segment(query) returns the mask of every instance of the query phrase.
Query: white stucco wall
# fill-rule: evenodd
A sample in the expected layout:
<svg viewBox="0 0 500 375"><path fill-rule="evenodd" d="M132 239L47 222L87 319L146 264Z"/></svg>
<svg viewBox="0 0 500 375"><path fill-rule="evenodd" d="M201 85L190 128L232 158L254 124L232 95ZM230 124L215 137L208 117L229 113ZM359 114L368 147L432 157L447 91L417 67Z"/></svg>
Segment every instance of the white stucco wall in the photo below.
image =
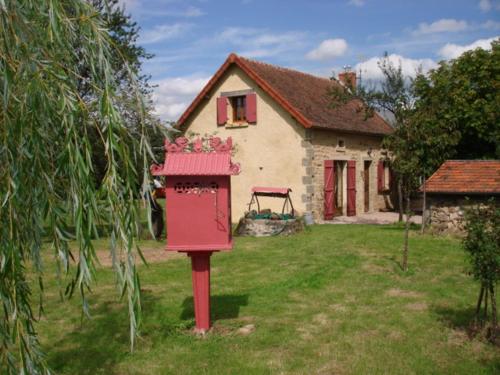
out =
<svg viewBox="0 0 500 375"><path fill-rule="evenodd" d="M305 152L302 142L305 135L305 129L292 118L289 114L237 67L232 66L224 75L210 93L209 97L205 98L185 123L182 129L189 138L195 135L215 135L224 139L231 136L235 147L233 161L241 163L241 171L240 175L232 177L232 222L237 222L247 209L247 205L250 200L250 190L252 186L288 187L292 188L292 200L295 207L301 212L305 212L305 204L303 200L306 188L303 182L306 169L304 164ZM253 89L257 95L257 122L243 127L217 126L216 100L222 92L227 92ZM283 200L275 198L261 198L261 208L270 208L275 211L281 212ZM231 113L228 107L229 119Z"/></svg>

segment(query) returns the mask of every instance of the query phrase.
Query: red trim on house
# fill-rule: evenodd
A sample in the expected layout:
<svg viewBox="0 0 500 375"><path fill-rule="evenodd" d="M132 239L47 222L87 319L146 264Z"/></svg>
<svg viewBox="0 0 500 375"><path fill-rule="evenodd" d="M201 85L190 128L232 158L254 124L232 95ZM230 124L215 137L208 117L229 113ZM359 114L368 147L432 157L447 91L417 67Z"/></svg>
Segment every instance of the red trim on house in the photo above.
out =
<svg viewBox="0 0 500 375"><path fill-rule="evenodd" d="M192 102L181 116L177 122L175 126L182 126L189 116L195 109L202 100L206 97L210 90L224 73L228 68L232 62L232 58L233 54L231 54L221 67L217 71L214 75L208 82L205 86Z"/></svg>
<svg viewBox="0 0 500 375"><path fill-rule="evenodd" d="M292 116L296 118L298 122L306 128L311 128L313 124L300 113L278 93L258 75L234 53L231 53L224 63L209 81L178 120L175 126L177 127L181 127L187 119L194 111L199 104L207 95L216 83L232 64L236 64L241 69L251 78L269 95L288 111Z"/></svg>

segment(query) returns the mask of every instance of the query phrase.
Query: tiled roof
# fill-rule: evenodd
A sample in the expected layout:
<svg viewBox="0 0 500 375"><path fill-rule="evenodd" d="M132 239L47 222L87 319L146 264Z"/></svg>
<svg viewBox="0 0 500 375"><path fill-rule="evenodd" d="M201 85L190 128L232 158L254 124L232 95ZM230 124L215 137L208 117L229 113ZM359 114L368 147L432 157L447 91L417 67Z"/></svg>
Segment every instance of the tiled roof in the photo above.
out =
<svg viewBox="0 0 500 375"><path fill-rule="evenodd" d="M500 160L448 160L442 164L440 168L426 181L426 191L429 193L471 193L500 194Z"/></svg>
<svg viewBox="0 0 500 375"><path fill-rule="evenodd" d="M377 135L386 135L392 132L392 127L377 114L366 119L362 106L362 102L358 100L352 100L333 109L328 91L335 86L342 87L337 81L319 77L293 70L255 61L231 54L226 61L207 84L177 122L177 126L181 126L191 114L199 103L208 95L211 89L227 69L234 64L238 66L266 92L281 105L306 128L316 128L354 133Z"/></svg>

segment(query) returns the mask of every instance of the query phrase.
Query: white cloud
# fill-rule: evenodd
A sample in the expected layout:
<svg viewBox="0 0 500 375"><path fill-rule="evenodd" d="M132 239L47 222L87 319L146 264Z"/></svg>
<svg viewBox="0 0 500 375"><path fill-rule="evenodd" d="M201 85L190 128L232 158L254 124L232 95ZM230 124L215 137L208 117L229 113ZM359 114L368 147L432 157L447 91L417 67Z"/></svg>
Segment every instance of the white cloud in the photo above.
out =
<svg viewBox="0 0 500 375"><path fill-rule="evenodd" d="M395 54L388 55L389 62L396 66L401 66L403 75L405 76L414 77L419 69L426 72L433 68L437 67L436 62L431 59L414 59L408 58ZM378 65L381 57L373 57L363 62L356 64L353 71L361 72L362 79L377 81L383 79L383 74Z"/></svg>
<svg viewBox="0 0 500 375"><path fill-rule="evenodd" d="M190 18L202 16L205 14L199 7L189 6L188 8L181 10L143 10L142 13L148 15L164 16L179 17L183 17Z"/></svg>
<svg viewBox="0 0 500 375"><path fill-rule="evenodd" d="M430 24L426 23L420 23L418 29L413 32L414 35L422 35L435 33L450 32L455 32L462 31L466 30L469 26L467 22L462 20L448 19L441 19Z"/></svg>
<svg viewBox="0 0 500 375"><path fill-rule="evenodd" d="M318 47L310 51L306 56L308 59L315 60L327 60L335 58L344 55L346 52L348 47L347 42L343 39L329 39L322 41Z"/></svg>
<svg viewBox="0 0 500 375"><path fill-rule="evenodd" d="M363 7L361 6L365 5L365 1L363 0L349 0L348 4L351 5L358 7Z"/></svg>
<svg viewBox="0 0 500 375"><path fill-rule="evenodd" d="M484 12L488 12L493 9L498 10L500 10L500 1L496 0L480 0L478 4L479 8Z"/></svg>
<svg viewBox="0 0 500 375"><path fill-rule="evenodd" d="M205 14L201 9L196 7L190 6L183 12L182 13L183 16L188 17L196 17L201 16Z"/></svg>
<svg viewBox="0 0 500 375"><path fill-rule="evenodd" d="M481 28L489 30L496 30L500 29L500 22L495 21L491 20L488 20L480 25Z"/></svg>
<svg viewBox="0 0 500 375"><path fill-rule="evenodd" d="M179 36L191 28L191 24L179 23L171 24L156 25L153 29L145 30L141 33L139 40L139 44L147 44L156 43L165 40L174 38Z"/></svg>
<svg viewBox="0 0 500 375"><path fill-rule="evenodd" d="M479 7L483 12L487 12L487 11L491 10L492 5L490 0L480 0L479 3Z"/></svg>
<svg viewBox="0 0 500 375"><path fill-rule="evenodd" d="M191 76L167 78L153 82L153 84L157 86L154 90L153 97L153 101L155 105L155 113L164 120L173 121L178 120L179 117L189 105L196 95L198 94L211 77Z"/></svg>
<svg viewBox="0 0 500 375"><path fill-rule="evenodd" d="M486 39L480 39L468 45L460 45L448 43L439 50L439 54L442 58L447 59L453 59L458 57L465 52L473 49L480 48L487 50L491 49L491 43L500 36L497 36L492 38Z"/></svg>
<svg viewBox="0 0 500 375"><path fill-rule="evenodd" d="M139 0L121 0L117 3L122 7L123 7L128 11L129 11L137 7L139 2Z"/></svg>
<svg viewBox="0 0 500 375"><path fill-rule="evenodd" d="M306 34L303 32L292 31L282 32L272 32L267 29L236 27L228 27L214 37L212 42L218 45L231 46L238 50L238 53L247 57L255 57L255 58L272 56L280 54L300 48L304 43Z"/></svg>

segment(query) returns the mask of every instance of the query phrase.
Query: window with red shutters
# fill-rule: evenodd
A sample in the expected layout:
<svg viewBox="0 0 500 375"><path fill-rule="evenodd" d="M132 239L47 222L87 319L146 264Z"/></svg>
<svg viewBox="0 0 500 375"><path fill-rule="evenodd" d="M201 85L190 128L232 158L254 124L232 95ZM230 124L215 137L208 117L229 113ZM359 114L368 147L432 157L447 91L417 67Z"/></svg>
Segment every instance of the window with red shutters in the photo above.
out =
<svg viewBox="0 0 500 375"><path fill-rule="evenodd" d="M239 91L222 93L222 96L217 99L217 121L218 125L239 126L250 124L255 124L257 120L257 100L255 92L248 92L251 90L241 90Z"/></svg>

